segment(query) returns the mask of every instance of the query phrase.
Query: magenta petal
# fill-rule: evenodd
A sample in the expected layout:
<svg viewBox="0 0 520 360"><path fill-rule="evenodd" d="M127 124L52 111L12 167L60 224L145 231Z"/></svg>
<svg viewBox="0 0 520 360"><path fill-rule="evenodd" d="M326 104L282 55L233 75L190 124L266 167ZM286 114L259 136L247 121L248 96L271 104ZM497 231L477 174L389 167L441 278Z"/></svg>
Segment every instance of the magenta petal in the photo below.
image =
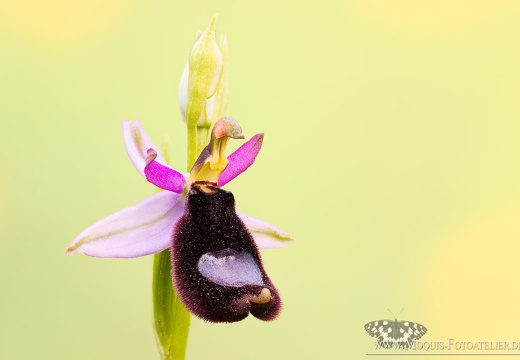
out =
<svg viewBox="0 0 520 360"><path fill-rule="evenodd" d="M145 176L144 169L146 165L147 151L150 148L156 148L155 146L146 133L137 119L133 121L123 121L122 126L124 144L128 155L133 165L141 175ZM166 165L166 162L160 154L158 153L156 161L161 164Z"/></svg>
<svg viewBox="0 0 520 360"><path fill-rule="evenodd" d="M185 180L184 176L180 173L166 166L162 165L156 161L157 153L154 149L147 149L148 156L146 160L146 165L144 171L147 181L164 190L180 193L183 191Z"/></svg>
<svg viewBox="0 0 520 360"><path fill-rule="evenodd" d="M160 252L171 245L171 239L174 227L184 210L184 196L170 192L160 192L148 198L136 205L119 211L95 223L77 236L67 249L67 254L83 253L89 256L107 258L130 258L148 255Z"/></svg>
<svg viewBox="0 0 520 360"><path fill-rule="evenodd" d="M218 186L222 187L244 171L253 164L261 148L263 141L264 134L256 134L228 157L229 162L226 168L219 177Z"/></svg>

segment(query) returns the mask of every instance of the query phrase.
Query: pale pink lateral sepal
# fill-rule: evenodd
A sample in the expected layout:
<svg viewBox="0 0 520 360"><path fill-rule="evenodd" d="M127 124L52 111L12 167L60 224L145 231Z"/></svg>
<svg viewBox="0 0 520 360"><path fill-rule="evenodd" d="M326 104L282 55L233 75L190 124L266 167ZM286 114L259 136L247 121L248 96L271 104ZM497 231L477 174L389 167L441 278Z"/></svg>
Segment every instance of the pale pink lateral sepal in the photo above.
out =
<svg viewBox="0 0 520 360"><path fill-rule="evenodd" d="M144 170L146 165L147 151L150 148L156 148L151 140L146 133L138 120L132 121L123 121L122 126L124 144L128 155L133 165L141 175L145 176ZM166 162L160 154L157 154L156 162L166 166Z"/></svg>
<svg viewBox="0 0 520 360"><path fill-rule="evenodd" d="M107 258L130 258L148 255L160 252L170 246L173 229L184 210L184 199L182 195L170 192L160 192L148 198L136 205L119 211L99 221L85 230L77 236L67 249L67 254L82 253L89 256Z"/></svg>
<svg viewBox="0 0 520 360"><path fill-rule="evenodd" d="M262 146L264 134L256 134L228 157L229 162L225 170L223 171L218 180L218 186L222 187L244 171L253 164Z"/></svg>
<svg viewBox="0 0 520 360"><path fill-rule="evenodd" d="M286 246L290 244L294 241L291 236L285 233L275 226L264 221L260 220L239 212L237 214L252 235L259 249L263 249L278 248Z"/></svg>
<svg viewBox="0 0 520 360"><path fill-rule="evenodd" d="M185 179L182 174L172 169L157 162L156 159L158 155L154 149L150 148L147 152L146 165L144 171L147 181L162 189L178 193L182 193L185 183Z"/></svg>

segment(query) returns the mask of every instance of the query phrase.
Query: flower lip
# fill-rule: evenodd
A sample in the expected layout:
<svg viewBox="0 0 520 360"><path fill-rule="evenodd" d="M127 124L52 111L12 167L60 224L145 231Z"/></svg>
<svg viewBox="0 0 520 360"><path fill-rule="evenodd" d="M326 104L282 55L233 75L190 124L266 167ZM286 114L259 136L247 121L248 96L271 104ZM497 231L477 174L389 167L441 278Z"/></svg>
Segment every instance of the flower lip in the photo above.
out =
<svg viewBox="0 0 520 360"><path fill-rule="evenodd" d="M189 190L184 214L179 220L175 228L172 240L172 274L177 291L182 301L192 313L208 321L215 322L235 322L247 317L249 313L262 320L274 320L281 310L281 300L278 292L264 269L259 252L251 235L236 213L233 194L214 186L210 194L196 184Z"/></svg>

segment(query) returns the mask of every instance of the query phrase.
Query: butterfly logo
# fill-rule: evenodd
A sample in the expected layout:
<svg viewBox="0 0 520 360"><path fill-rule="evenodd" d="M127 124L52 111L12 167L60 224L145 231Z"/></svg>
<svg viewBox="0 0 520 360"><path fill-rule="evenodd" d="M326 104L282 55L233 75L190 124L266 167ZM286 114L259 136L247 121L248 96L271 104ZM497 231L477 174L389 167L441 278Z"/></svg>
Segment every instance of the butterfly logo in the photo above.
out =
<svg viewBox="0 0 520 360"><path fill-rule="evenodd" d="M424 336L427 331L426 327L420 324L409 321L398 321L394 315L394 321L388 320L378 320L370 322L364 325L364 328L369 335L376 338L378 343L382 348L389 349L393 347L397 349L407 349L413 346L414 342Z"/></svg>

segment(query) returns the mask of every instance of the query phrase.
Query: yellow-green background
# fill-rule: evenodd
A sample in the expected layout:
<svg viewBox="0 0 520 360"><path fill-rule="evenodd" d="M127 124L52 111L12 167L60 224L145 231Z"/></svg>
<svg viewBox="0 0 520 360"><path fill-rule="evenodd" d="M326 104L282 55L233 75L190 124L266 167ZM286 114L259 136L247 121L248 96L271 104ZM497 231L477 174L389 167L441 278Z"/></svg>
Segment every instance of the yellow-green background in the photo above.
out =
<svg viewBox="0 0 520 360"><path fill-rule="evenodd" d="M0 13L0 359L157 359L151 323L151 257L117 260L64 255L67 244L84 228L114 211L136 203L154 191L135 170L125 155L120 128L121 121L139 118L150 135L158 144L165 133L171 136L172 161L179 170L185 168L185 132L177 106L177 85L196 31L205 27L214 11L221 13L217 26L228 34L230 58L230 115L239 120L247 137L262 131L266 134L264 146L254 166L228 186L242 211L278 225L297 240L291 247L263 252L266 268L284 298L284 311L277 321L265 324L251 317L233 325L209 324L194 318L188 348L188 359L353 359L372 351L372 338L363 332L364 323L404 310L400 318L420 322L430 329L424 341L465 340L520 341L520 99L520 1L395 0L326 1L71 1L61 0L39 1L1 0Z"/></svg>

